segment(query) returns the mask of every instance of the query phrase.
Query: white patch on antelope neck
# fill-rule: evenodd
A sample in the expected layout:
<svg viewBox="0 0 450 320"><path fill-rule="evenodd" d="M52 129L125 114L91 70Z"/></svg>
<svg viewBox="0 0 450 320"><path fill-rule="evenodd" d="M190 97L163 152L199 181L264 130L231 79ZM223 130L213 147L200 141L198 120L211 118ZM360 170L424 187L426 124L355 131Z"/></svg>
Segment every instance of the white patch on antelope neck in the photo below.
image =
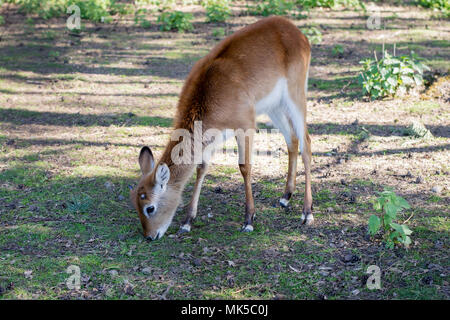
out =
<svg viewBox="0 0 450 320"><path fill-rule="evenodd" d="M283 77L279 79L270 93L256 103L256 114L267 114L270 118L275 126L275 127L279 129L285 138L286 141L290 146L291 142L291 125L292 123L294 133L300 141L300 151L303 152L304 144L304 118L302 113L299 108L290 97L286 78Z"/></svg>
<svg viewBox="0 0 450 320"><path fill-rule="evenodd" d="M147 203L143 208L143 213L148 219L150 218L157 213L158 208L160 205L160 201L162 196L166 190L166 186L161 186L161 185L157 183L153 188L150 193L150 196L152 201L151 203ZM147 212L147 208L151 206L152 206L156 207L150 216Z"/></svg>
<svg viewBox="0 0 450 320"><path fill-rule="evenodd" d="M155 177L157 182L161 183L162 184L167 184L168 181L170 177L170 171L166 164L161 164L159 165L158 165Z"/></svg>

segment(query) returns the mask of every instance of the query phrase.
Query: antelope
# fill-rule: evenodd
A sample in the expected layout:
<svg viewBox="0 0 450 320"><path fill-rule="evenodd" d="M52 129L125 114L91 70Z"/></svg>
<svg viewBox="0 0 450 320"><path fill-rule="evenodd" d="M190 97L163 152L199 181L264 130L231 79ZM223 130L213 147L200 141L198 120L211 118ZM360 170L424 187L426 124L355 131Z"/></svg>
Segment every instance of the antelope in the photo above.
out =
<svg viewBox="0 0 450 320"><path fill-rule="evenodd" d="M184 84L180 95L173 127L194 133L194 123L202 120L202 133L212 127L221 131L256 129L256 115L267 114L276 128L282 133L287 144L289 163L284 194L279 202L282 207L287 207L295 189L298 151L300 149L305 170L305 190L302 214L300 224L313 224L311 182L311 143L306 124L306 102L308 73L311 56L311 48L308 40L296 26L287 19L279 17L268 17L241 29L221 41L205 56L194 65ZM192 222L196 216L201 186L208 169L209 161L204 161L199 164L191 163L176 164L172 158L178 142L170 140L167 145L158 163L156 163L151 150L146 146L141 149L138 159L142 175L136 187L130 191L130 198L139 215L144 237L149 240L156 240L164 235L171 223L181 199L185 185L196 169L196 180L192 196L187 208L185 217L179 232L190 232ZM245 190L245 217L242 232L253 232L255 209L251 183L251 158L253 137L251 133L243 142L238 140L239 168L244 180ZM203 143L201 148L206 148L209 144Z"/></svg>

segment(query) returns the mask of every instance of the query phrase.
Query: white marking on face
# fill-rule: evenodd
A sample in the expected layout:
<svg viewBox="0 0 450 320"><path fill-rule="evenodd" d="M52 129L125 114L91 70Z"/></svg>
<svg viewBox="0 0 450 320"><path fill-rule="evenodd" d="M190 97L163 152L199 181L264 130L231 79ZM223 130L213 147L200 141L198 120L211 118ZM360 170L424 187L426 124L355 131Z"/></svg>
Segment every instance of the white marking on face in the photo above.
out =
<svg viewBox="0 0 450 320"><path fill-rule="evenodd" d="M155 190L158 185L161 188L159 189L165 190L165 188L170 178L170 171L167 165L165 164L160 164L156 170L156 173L155 178L157 186L155 186Z"/></svg>
<svg viewBox="0 0 450 320"><path fill-rule="evenodd" d="M152 203L151 203L144 205L143 212L144 214L148 219L155 215L157 211L157 205ZM152 212L148 213L147 210L147 209L151 207L152 205L154 208Z"/></svg>

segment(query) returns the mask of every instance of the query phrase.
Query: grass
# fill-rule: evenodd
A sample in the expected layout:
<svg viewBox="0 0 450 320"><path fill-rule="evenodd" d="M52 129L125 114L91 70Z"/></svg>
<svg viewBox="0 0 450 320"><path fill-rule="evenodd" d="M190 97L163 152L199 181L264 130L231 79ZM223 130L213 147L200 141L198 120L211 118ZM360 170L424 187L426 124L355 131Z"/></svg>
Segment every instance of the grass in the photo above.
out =
<svg viewBox="0 0 450 320"><path fill-rule="evenodd" d="M315 227L307 228L299 226L304 194L303 167L298 163L297 189L287 210L276 205L283 191L288 160L282 134L274 134L269 142L256 145L259 150L277 150L279 157L257 157L253 170L253 186L257 215L254 233L239 233L244 213L244 190L239 169L234 160L212 166L206 178L199 205L199 213L190 234L175 236L184 215L182 206L164 238L151 244L142 238L137 215L128 202L128 185L135 183L139 175L137 156L141 145L150 145L158 159L169 138L179 92L192 65L222 38L218 25L194 22L197 33L164 33L155 29L123 28L120 22L114 32L111 25L87 25L80 38L71 36L64 30L64 19L41 31L38 19L31 21L39 35L24 32L22 23L11 23L0 42L0 238L0 299L161 299L164 292L169 299L274 299L448 299L448 282L446 278L449 232L448 211L449 195L445 185L448 174L448 102L438 97L423 100L417 97L375 102L364 101L354 80L358 73L360 56L368 56L381 42L349 24L364 25L366 21L353 11L331 11L327 14L339 24L324 31L321 46L314 46L309 85L308 111L309 127L313 143L313 187ZM367 239L367 219L373 212L371 201L387 185L411 202L413 209L401 216L413 230L411 249L387 250L378 238ZM417 9L408 16L387 4L385 10L391 11L389 22L393 29L406 18L412 21L411 39L404 47L412 46L436 70L448 69L448 61L441 60L448 50L447 42L434 29L448 22L431 20L428 32L420 25L427 11ZM401 131L419 117L436 136L426 141L402 136ZM365 284L367 266L377 264L383 272L382 290L370 291ZM66 286L67 268L72 265L80 266L82 288L73 291ZM224 32L230 34L257 17L233 17ZM296 21L298 25L322 25L320 10L312 10L310 18ZM187 204L194 184L191 178L183 197L183 204ZM333 56L332 49L339 44L345 49L342 57ZM258 122L259 128L272 128L266 118ZM445 186L439 195L430 191L433 185ZM355 261L344 261L347 255L356 255ZM424 183L415 183L418 174L424 177ZM341 19L350 13L354 19ZM409 169L414 177L404 175Z"/></svg>

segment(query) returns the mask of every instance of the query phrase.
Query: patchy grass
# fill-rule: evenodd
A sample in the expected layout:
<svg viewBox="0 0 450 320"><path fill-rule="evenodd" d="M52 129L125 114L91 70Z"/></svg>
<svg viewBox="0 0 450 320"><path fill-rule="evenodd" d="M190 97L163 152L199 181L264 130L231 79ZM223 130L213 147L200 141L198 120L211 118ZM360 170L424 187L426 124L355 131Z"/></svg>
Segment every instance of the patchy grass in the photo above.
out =
<svg viewBox="0 0 450 320"><path fill-rule="evenodd" d="M287 164L286 146L281 134L272 134L270 142L257 142L256 149L273 151L276 156L255 158L253 181L257 218L253 234L239 233L244 213L244 190L238 166L232 158L212 167L206 178L199 204L199 214L189 235L177 236L176 232L184 215L182 206L165 238L150 244L142 238L137 215L128 203L128 184L134 184L139 174L137 156L141 145L150 145L158 158L168 140L179 92L191 66L223 37L259 18L236 15L225 25L199 23L204 17L204 8L193 5L195 30L184 34L160 32L157 24L143 30L126 19L115 24L87 24L80 37L70 36L62 19L46 24L37 19L29 21L24 31L22 17L13 10L8 13L9 28L1 30L0 58L0 297L6 299L143 299L243 299L448 299L450 293L448 280L449 212L449 89L447 72L449 67L448 21L429 18L429 10L378 3L386 17L387 31L366 29L366 15L352 10L312 10L308 18L294 21L300 28L319 25L324 38L320 44L314 45L309 84L308 120L313 152L313 187L315 227L299 227L304 192L303 169L299 160L298 187L287 210L276 205L284 189ZM425 94L374 102L365 101L355 78L360 71L359 60L381 50L383 40L389 47L396 43L399 54L413 49L432 67L435 79ZM399 221L407 221L413 232L411 249L387 250L378 238L367 237L367 220L373 212L371 201L387 185L411 203L412 209L401 214ZM427 140L402 135L413 121L421 121L434 135ZM367 267L378 265L382 271L381 290L367 290ZM81 290L70 290L66 285L70 265L79 265L81 272ZM258 128L267 129L273 127L266 117L258 119ZM187 204L194 185L190 179L182 203ZM381 32L393 32L385 40L380 39ZM344 50L337 55L332 52L336 45ZM233 11L239 11L240 2L233 2ZM228 149L233 154L237 146L231 145ZM0 14L6 16L2 6Z"/></svg>

